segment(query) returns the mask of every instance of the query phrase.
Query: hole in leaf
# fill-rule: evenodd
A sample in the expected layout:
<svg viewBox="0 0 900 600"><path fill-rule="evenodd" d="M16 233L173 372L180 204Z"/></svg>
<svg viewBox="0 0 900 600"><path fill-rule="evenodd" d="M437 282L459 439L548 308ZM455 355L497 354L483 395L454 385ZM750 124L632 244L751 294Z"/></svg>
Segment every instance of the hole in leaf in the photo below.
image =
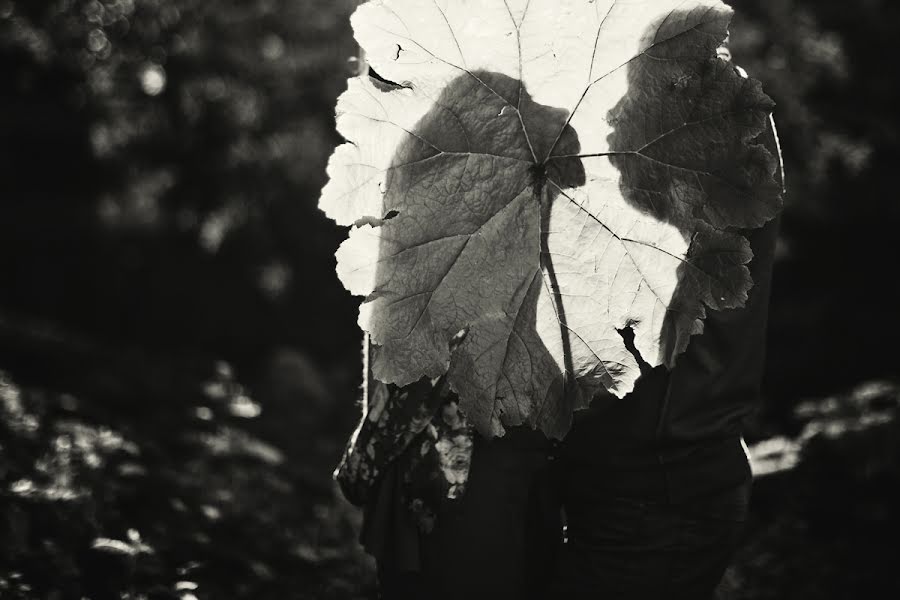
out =
<svg viewBox="0 0 900 600"><path fill-rule="evenodd" d="M411 89L411 85L407 84L402 84L389 80L382 76L373 68L369 65L368 72L369 77L378 83L383 85L379 87L387 86L387 91L400 88Z"/></svg>
<svg viewBox="0 0 900 600"><path fill-rule="evenodd" d="M462 344L469 332L469 327L465 327L457 332L451 339L449 343L450 352L452 353Z"/></svg>

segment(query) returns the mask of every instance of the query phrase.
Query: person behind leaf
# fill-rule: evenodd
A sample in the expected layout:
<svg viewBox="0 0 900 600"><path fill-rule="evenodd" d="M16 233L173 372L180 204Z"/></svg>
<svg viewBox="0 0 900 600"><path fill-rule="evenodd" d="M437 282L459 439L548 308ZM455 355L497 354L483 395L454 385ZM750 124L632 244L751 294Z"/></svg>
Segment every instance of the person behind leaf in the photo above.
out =
<svg viewBox="0 0 900 600"><path fill-rule="evenodd" d="M368 367L370 347L366 341L364 367L365 376L363 416L334 475L347 500L363 509L362 545L376 560L381 598L386 600L472 598L522 600L544 598L561 540L558 502L553 498L548 469L550 442L541 434L527 428L513 428L502 438L489 441L477 434L458 407L457 399L443 377L435 380L422 379L403 388L373 380ZM452 340L451 350L462 341L464 335Z"/></svg>
<svg viewBox="0 0 900 600"><path fill-rule="evenodd" d="M754 285L744 308L707 312L702 334L694 335L670 372L664 365L652 369L641 360L642 375L633 391L621 400L607 393L595 397L589 409L575 413L573 426L559 450L555 470L567 519L567 542L557 563L557 574L548 598L614 598L618 600L710 600L737 547L748 512L752 473L742 434L744 420L757 409L764 361L765 333L778 223L776 218L759 229L745 232L754 255L749 267ZM760 140L774 157L781 157L772 119ZM623 186L641 188L641 172L623 170ZM635 68L629 85L640 90L648 70ZM726 47L719 48L719 59L730 63L731 54ZM784 187L780 165L776 173L776 183ZM748 76L741 68L733 67L743 79Z"/></svg>

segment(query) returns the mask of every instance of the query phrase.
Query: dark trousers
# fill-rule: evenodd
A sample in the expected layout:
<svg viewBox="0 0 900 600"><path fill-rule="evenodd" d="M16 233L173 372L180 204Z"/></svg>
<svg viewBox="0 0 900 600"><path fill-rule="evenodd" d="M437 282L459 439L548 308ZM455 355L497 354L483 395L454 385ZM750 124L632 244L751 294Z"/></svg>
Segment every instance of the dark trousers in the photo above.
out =
<svg viewBox="0 0 900 600"><path fill-rule="evenodd" d="M555 571L555 560L561 544L562 525L556 491L548 469L549 443L539 433L518 428L495 440L476 438L470 473L465 494L460 500L447 502L437 517L434 531L420 536L421 569L416 572L399 572L379 563L381 597L385 600L483 600L542 600L547 597L547 587Z"/></svg>
<svg viewBox="0 0 900 600"><path fill-rule="evenodd" d="M748 511L751 480L738 485L680 503L622 497L566 498L567 539L558 562L557 575L547 598L638 600L710 600L736 549Z"/></svg>

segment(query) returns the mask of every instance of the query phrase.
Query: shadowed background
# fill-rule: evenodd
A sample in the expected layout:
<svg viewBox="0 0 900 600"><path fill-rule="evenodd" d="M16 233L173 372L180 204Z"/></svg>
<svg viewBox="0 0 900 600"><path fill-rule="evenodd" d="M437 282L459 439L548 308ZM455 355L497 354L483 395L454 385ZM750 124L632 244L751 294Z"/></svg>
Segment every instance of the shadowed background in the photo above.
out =
<svg viewBox="0 0 900 600"><path fill-rule="evenodd" d="M339 139L333 128L333 109L356 54L347 18L356 3L350 0L0 0L0 442L0 595L4 598L217 598L351 598L371 595L371 566L354 544L358 515L336 497L329 476L357 415L356 396L361 377L356 305L335 277L333 252L346 234L316 209L328 157ZM897 375L900 296L895 283L900 219L895 180L900 142L900 86L889 65L900 8L887 0L848 4L834 0L741 0L732 29L731 54L773 97L785 157L788 192L773 286L765 403L750 429L760 475L745 549L723 583L723 598L845 598L900 593L896 575L900 458Z"/></svg>

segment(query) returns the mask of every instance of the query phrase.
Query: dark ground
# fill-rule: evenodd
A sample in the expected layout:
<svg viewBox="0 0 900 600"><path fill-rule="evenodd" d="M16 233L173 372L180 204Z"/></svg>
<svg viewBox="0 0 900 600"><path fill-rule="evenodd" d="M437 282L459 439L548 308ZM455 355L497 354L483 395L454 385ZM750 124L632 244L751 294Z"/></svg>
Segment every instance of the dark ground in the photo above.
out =
<svg viewBox="0 0 900 600"><path fill-rule="evenodd" d="M329 477L355 418L359 367L356 303L334 277L333 251L344 235L315 208L327 158L336 142L332 113L355 52L347 22L351 0L0 0L0 342L0 598L352 598L372 595L372 566L354 543L359 515L337 495ZM896 236L900 215L895 189L900 137L900 85L890 64L900 8L891 1L741 0L732 32L732 54L773 96L785 154L788 194L773 292L765 403L750 432L760 470L746 545L722 585L723 598L900 598L897 540L900 533L900 429L896 340L900 332Z"/></svg>

